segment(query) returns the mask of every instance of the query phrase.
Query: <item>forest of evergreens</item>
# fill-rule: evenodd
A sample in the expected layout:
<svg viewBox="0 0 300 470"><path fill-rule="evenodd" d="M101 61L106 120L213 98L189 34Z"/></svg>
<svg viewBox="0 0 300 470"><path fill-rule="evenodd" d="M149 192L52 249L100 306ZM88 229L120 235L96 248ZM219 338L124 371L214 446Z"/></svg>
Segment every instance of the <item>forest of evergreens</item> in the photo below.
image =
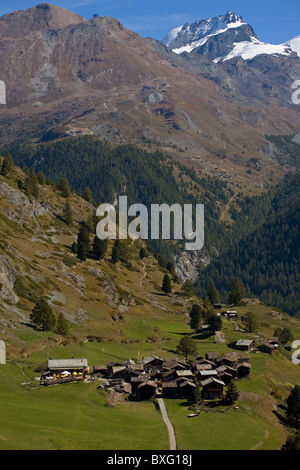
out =
<svg viewBox="0 0 300 470"><path fill-rule="evenodd" d="M207 268L201 267L199 279L195 287L198 295L204 296L210 284L214 282L223 301L227 301L232 279L240 278L245 286L247 295L260 297L263 302L282 308L292 315L299 315L300 292L299 259L300 233L299 229L300 193L300 183L298 173L289 175L282 183L259 196L247 197L240 194L230 209L230 214L234 224L230 226L220 221L220 204L224 206L232 194L232 190L227 184L215 178L205 177L171 159L160 152L147 152L132 145L113 146L91 136L82 137L35 145L15 145L9 149L17 165L42 173L60 186L62 181L70 185L71 190L89 199L96 205L102 202L111 202L120 195L128 195L128 204L141 203L149 207L153 204L205 204L205 241L204 248L211 257L211 263ZM153 241L149 240L153 253L159 253L170 260L180 249L180 242L167 243L161 240Z"/></svg>

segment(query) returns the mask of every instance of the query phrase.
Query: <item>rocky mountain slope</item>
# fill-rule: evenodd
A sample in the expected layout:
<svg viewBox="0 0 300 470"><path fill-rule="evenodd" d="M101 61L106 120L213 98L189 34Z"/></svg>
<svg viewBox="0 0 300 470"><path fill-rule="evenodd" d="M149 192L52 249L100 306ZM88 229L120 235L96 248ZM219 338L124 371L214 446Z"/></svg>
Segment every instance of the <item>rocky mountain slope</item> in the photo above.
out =
<svg viewBox="0 0 300 470"><path fill-rule="evenodd" d="M177 158L186 162L188 157L201 157L191 164L198 170L202 167L213 173L219 159L226 155L228 164L222 165L222 172L240 177L239 184L246 181L260 185L273 170L275 180L286 171L272 160L265 134L291 134L299 131L299 115L297 107L291 103L291 84L300 74L300 58L271 57L267 63L259 61L260 56L249 63L237 58L217 65L207 57L194 53L177 55L158 41L143 38L123 27L118 20L106 17L92 19L88 21L51 6L43 4L27 11L1 17L0 45L1 80L5 81L7 89L7 105L1 108L1 146L16 141L37 141L50 131L63 135L92 134L116 143L133 143L167 150ZM257 175L247 175L246 161L255 156L261 160L261 182L257 182ZM11 38L12 23L16 32ZM230 33L239 28L229 28Z"/></svg>

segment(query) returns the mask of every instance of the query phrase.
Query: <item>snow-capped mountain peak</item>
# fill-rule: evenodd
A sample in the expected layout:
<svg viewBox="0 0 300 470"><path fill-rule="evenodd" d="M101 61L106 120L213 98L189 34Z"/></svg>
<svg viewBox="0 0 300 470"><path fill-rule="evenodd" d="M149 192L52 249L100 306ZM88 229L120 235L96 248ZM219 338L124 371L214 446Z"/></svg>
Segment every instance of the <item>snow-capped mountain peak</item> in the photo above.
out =
<svg viewBox="0 0 300 470"><path fill-rule="evenodd" d="M172 49L175 53L190 52L196 48L205 44L209 38L220 34L232 29L239 28L247 24L243 21L242 17L232 12L228 12L224 15L218 16L213 18L209 18L204 20L198 21L190 25L187 23L183 26L174 29L161 41L166 45Z"/></svg>
<svg viewBox="0 0 300 470"><path fill-rule="evenodd" d="M215 62L225 61L238 57L248 60L252 59L258 55L265 54L272 55L276 54L288 56L296 53L300 58L300 35L284 44L275 45L263 42L258 39L254 31L250 25L244 21L242 17L232 12L228 12L224 15L218 16L198 21L190 25L188 23L172 30L161 42L171 48L173 52L180 54L184 52L190 53L194 51L198 54L206 55Z"/></svg>

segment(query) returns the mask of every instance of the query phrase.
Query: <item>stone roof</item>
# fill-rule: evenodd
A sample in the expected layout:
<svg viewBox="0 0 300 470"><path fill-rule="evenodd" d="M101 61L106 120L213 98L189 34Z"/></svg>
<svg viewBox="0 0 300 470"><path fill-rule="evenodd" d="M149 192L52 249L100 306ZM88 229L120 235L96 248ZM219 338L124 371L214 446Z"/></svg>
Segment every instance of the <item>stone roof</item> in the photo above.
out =
<svg viewBox="0 0 300 470"><path fill-rule="evenodd" d="M79 368L87 367L88 365L87 359L60 359L54 360L50 359L49 361L48 359L48 368L51 369L68 369L72 368L76 369Z"/></svg>

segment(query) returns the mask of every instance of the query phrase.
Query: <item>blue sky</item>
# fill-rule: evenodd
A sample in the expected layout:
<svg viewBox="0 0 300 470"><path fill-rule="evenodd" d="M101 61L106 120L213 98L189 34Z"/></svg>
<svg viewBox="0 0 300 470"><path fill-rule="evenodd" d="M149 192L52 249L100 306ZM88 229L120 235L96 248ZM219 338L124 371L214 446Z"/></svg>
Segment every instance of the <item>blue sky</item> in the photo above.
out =
<svg viewBox="0 0 300 470"><path fill-rule="evenodd" d="M244 20L251 24L260 40L275 44L280 44L300 34L300 0L273 1L269 0L179 0L56 0L52 1L42 0L38 1L30 0L23 1L17 0L4 1L0 0L0 15L16 10L29 8L40 3L51 3L71 10L88 19L92 17L93 13L97 13L101 16L110 16L119 19L125 27L145 37L149 36L159 40L167 34L170 30L187 22L189 23L202 19L232 11L243 16Z"/></svg>

